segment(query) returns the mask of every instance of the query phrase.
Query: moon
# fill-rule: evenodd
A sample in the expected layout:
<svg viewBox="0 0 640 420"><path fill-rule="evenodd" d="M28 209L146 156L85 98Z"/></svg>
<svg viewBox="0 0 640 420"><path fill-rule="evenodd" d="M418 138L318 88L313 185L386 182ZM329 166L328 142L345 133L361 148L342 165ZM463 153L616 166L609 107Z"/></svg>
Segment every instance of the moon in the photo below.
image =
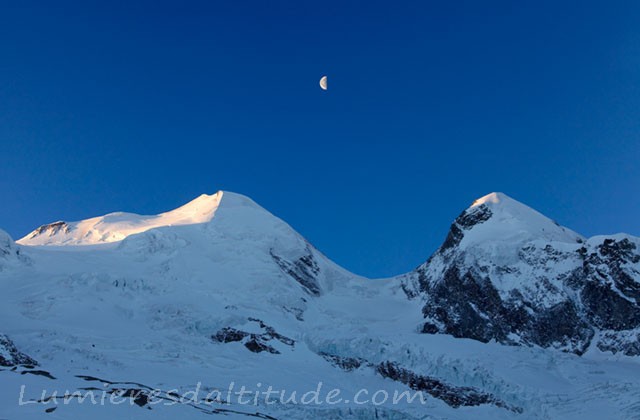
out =
<svg viewBox="0 0 640 420"><path fill-rule="evenodd" d="M322 90L326 90L328 89L327 80L327 76L322 76L319 82L319 84Z"/></svg>

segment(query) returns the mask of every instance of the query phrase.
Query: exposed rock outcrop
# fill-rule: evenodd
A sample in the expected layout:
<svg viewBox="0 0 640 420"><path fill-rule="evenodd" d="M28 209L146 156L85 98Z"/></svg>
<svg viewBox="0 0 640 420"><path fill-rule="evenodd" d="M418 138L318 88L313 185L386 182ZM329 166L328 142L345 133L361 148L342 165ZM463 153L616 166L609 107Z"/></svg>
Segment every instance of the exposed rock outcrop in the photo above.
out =
<svg viewBox="0 0 640 420"><path fill-rule="evenodd" d="M8 336L0 333L0 366L11 367L22 365L33 366L37 366L39 363L27 355L18 350L12 340L10 340Z"/></svg>
<svg viewBox="0 0 640 420"><path fill-rule="evenodd" d="M523 205L501 194L492 194L477 201L454 221L442 246L428 261L403 279L403 288L410 299L422 296L424 322L420 328L423 333L440 333L487 342L493 340L506 344L550 347L583 355L598 335L597 347L604 351L621 352L627 355L640 355L638 333L640 326L640 253L637 239L629 236L597 237L587 240Z"/></svg>

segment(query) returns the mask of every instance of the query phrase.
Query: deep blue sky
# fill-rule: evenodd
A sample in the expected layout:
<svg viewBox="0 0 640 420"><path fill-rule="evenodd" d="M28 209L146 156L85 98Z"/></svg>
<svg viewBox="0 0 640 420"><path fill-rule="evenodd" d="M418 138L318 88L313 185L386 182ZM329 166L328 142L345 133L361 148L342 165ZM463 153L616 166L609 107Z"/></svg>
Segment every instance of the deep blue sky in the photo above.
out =
<svg viewBox="0 0 640 420"><path fill-rule="evenodd" d="M151 214L174 208L202 193L223 189L246 194L293 226L333 260L357 273L376 277L406 272L426 259L442 241L453 218L479 196L500 190L586 235L624 231L640 235L640 2L478 2L274 1L184 2L55 2L0 4L0 226L17 239L42 223L58 220L76 220L119 210ZM329 75L329 92L319 90L318 78Z"/></svg>

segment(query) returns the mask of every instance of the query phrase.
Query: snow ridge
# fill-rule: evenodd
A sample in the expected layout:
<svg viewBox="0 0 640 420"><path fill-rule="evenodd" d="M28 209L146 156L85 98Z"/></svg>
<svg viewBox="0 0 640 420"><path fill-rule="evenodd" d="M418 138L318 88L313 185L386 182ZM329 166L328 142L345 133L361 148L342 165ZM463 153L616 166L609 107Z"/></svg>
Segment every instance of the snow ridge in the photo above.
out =
<svg viewBox="0 0 640 420"><path fill-rule="evenodd" d="M402 276L374 281L350 273L329 260L286 223L242 195L222 192L201 196L179 208L152 217L121 212L77 222L58 222L40 227L16 243L0 230L0 342L0 354L10 366L0 367L0 418L45 419L54 416L103 420L114 418L197 419L219 415L225 418L330 419L497 418L636 418L639 411L640 367L640 239L623 234L586 239L500 192L481 197L455 220L443 245L423 266ZM226 390L231 382L255 390L258 385L303 394L323 384L325 390L340 389L345 399L366 388L370 399L378 389L389 393L425 390L427 403L311 405L289 403L246 405L200 399L192 404L151 405L151 389L160 389L162 398L172 398L173 391ZM111 392L125 390L134 403L96 408L88 404L49 405L40 399L42 389L86 389L88 385ZM16 397L25 382L29 386L24 396L34 403L18 407ZM18 353L34 359L17 360Z"/></svg>
<svg viewBox="0 0 640 420"><path fill-rule="evenodd" d="M131 213L117 212L81 221L68 223L61 221L41 226L16 242L22 245L73 245L80 246L121 241L130 235L139 233L159 227L197 224L211 221L223 197L223 191L211 195L203 194L190 202L174 210L156 215L146 216Z"/></svg>

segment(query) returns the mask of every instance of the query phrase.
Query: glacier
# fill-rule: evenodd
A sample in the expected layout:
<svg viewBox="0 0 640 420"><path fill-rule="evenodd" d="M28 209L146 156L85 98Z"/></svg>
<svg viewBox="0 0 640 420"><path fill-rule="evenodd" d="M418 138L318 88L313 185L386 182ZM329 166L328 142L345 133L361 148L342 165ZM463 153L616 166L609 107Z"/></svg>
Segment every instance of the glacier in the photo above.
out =
<svg viewBox="0 0 640 420"><path fill-rule="evenodd" d="M502 193L493 193L477 200L455 220L442 246L423 264L408 273L385 279L366 279L333 263L295 230L247 197L229 192L201 196L175 210L152 216L116 213L77 222L56 222L43 226L15 242L0 230L0 419L63 418L168 418L365 419L417 419L640 418L640 239L623 234L585 238ZM271 401L254 396L270 388L285 396ZM120 404L82 399L90 391L106 400L120 396ZM402 393L420 393L420 399L391 401ZM328 393L338 390L340 403L328 402ZM237 397L242 386L248 391L249 404Z"/></svg>

